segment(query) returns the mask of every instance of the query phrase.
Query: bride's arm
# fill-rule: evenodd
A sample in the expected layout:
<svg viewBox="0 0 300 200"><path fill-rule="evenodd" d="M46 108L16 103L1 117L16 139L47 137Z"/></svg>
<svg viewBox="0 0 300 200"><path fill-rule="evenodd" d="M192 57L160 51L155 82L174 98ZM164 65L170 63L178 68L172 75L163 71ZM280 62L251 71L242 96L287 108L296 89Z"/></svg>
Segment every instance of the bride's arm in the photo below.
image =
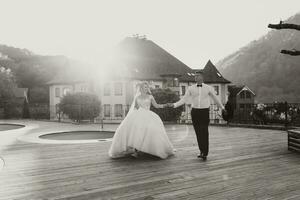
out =
<svg viewBox="0 0 300 200"><path fill-rule="evenodd" d="M152 95L151 96L151 101L152 105L156 108L164 108L165 106L165 104L157 104L157 103Z"/></svg>

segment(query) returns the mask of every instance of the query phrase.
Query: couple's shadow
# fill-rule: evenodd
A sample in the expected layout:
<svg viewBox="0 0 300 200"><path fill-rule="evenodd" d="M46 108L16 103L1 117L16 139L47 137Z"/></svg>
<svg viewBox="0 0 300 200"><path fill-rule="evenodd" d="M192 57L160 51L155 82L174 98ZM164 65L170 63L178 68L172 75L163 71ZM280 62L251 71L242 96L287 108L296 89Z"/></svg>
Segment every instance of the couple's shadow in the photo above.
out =
<svg viewBox="0 0 300 200"><path fill-rule="evenodd" d="M158 157L150 154L144 153L139 153L138 156L128 155L127 155L123 157L118 158L114 158L113 161L118 162L134 161L138 163L140 162L155 161L159 162L160 161L164 161L171 158L172 156L170 158L164 159Z"/></svg>

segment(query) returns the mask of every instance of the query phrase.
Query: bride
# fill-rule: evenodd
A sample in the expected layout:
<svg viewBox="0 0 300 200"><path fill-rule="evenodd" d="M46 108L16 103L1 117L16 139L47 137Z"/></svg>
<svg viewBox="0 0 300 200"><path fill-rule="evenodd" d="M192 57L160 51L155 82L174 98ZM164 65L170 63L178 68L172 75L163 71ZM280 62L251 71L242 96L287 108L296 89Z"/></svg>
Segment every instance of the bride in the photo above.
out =
<svg viewBox="0 0 300 200"><path fill-rule="evenodd" d="M163 108L167 105L157 104L153 96L152 96L147 82L143 82L138 85L136 94L130 109L127 115L115 132L109 152L109 156L112 158L117 158L126 156L131 155L137 157L139 152L147 153L164 159L169 156L174 154L174 149L167 135L162 122L159 116L150 110L151 103L155 108Z"/></svg>

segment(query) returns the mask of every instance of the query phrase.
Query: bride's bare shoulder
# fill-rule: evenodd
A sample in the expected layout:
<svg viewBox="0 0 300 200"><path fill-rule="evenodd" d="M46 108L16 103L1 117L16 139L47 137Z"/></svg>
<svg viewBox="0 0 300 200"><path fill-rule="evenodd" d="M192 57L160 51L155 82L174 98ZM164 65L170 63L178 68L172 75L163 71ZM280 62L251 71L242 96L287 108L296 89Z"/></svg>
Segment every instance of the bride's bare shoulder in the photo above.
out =
<svg viewBox="0 0 300 200"><path fill-rule="evenodd" d="M153 95L151 93L150 95L149 93L148 98L153 99L154 99Z"/></svg>

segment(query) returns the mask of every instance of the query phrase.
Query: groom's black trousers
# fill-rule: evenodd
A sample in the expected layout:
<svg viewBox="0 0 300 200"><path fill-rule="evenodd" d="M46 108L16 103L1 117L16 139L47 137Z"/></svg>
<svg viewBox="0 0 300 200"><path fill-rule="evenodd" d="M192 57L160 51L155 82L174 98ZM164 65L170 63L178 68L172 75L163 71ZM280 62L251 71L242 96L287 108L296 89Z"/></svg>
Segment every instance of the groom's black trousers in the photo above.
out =
<svg viewBox="0 0 300 200"><path fill-rule="evenodd" d="M197 138L198 146L201 153L205 156L209 155L208 154L209 144L209 135L208 131L209 119L209 108L200 109L192 108L191 113L192 121Z"/></svg>

